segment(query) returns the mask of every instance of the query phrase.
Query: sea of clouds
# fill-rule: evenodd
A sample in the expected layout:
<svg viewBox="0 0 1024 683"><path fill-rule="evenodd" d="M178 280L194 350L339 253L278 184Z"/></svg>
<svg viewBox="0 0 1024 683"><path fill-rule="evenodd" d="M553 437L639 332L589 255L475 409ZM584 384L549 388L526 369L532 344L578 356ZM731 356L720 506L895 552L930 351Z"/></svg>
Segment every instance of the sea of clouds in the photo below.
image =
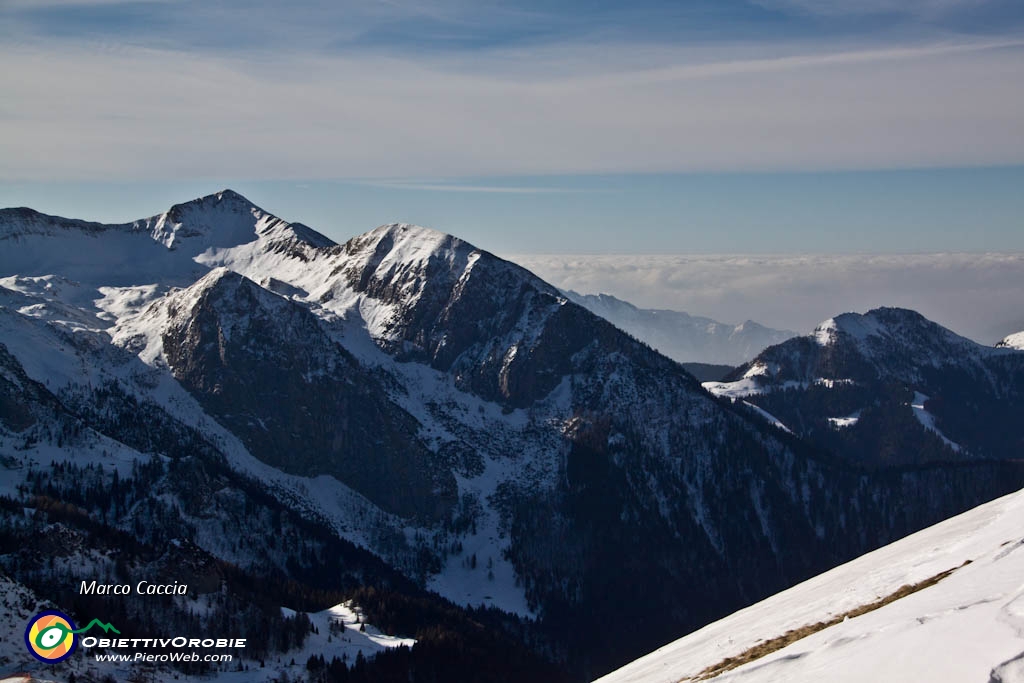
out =
<svg viewBox="0 0 1024 683"><path fill-rule="evenodd" d="M732 323L751 319L768 326L807 333L823 320L846 311L862 312L880 306L894 306L914 309L931 319L981 343L992 344L1011 332L1024 330L1024 253L938 253L934 254L766 255L511 255L507 256L556 286L584 293L607 293L644 308L668 308Z"/></svg>

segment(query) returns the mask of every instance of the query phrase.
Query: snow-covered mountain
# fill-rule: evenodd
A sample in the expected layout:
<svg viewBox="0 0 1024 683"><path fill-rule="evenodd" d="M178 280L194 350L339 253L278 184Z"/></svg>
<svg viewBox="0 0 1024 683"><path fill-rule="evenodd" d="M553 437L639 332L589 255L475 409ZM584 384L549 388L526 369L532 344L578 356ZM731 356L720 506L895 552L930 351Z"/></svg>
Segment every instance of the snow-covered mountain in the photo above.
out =
<svg viewBox="0 0 1024 683"><path fill-rule="evenodd" d="M1015 460L1024 447L1024 427L1016 417L1024 403L1024 354L1006 345L995 348L980 345L906 309L882 308L863 314L847 313L825 321L810 336L797 338L768 349L724 381L704 384L711 392L751 404L788 430L854 462L870 467L943 461Z"/></svg>
<svg viewBox="0 0 1024 683"><path fill-rule="evenodd" d="M870 553L740 611L665 646L600 679L601 683L677 683L681 681L785 681L789 682L844 681L1019 681L1024 680L1024 591L1020 579L1024 571L1023 491L981 506Z"/></svg>
<svg viewBox="0 0 1024 683"><path fill-rule="evenodd" d="M672 310L642 309L607 294L584 294L568 291L565 296L653 347L663 354L680 362L730 365L734 367L750 360L762 350L796 336L795 332L772 329L750 320L737 325L726 324L710 319Z"/></svg>
<svg viewBox="0 0 1024 683"><path fill-rule="evenodd" d="M102 226L15 209L0 213L0 507L5 543L0 566L31 590L75 584L72 566L85 565L118 579L137 565L163 572L190 566L208 617L183 600L166 617L184 629L200 630L205 620L235 619L255 600L263 611L245 615L267 652L294 645L265 635L283 626L280 608L309 604L313 613L358 592L379 626L423 631L435 639L412 654L442 668L446 657L508 657L493 669L507 679L545 680L553 661L573 678L601 673L660 642L888 541L1024 485L1024 471L1011 463L975 462L866 473L766 424L760 416L709 394L680 366L569 299L533 274L447 234L408 224L387 224L339 245L307 228L272 216L227 190L134 223ZM54 536L66 535L66 561L41 563ZM47 588L67 610L93 610L64 588ZM452 616L426 590L476 611ZM251 593L258 582L273 587L272 603ZM425 614L460 631L439 633ZM606 626L622 619L632 624L627 635ZM143 615L124 613L124 624L143 624ZM210 597L222 584L231 587L224 599Z"/></svg>
<svg viewBox="0 0 1024 683"><path fill-rule="evenodd" d="M1024 350L1024 331L1009 335L999 342L996 346L998 348L1009 348L1019 350Z"/></svg>

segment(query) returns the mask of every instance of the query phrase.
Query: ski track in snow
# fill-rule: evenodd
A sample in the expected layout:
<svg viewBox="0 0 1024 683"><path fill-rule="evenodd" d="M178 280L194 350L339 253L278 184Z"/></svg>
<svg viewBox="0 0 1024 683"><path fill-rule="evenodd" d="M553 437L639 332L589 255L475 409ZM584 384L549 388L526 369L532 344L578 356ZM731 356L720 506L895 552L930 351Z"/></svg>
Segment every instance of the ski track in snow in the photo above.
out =
<svg viewBox="0 0 1024 683"><path fill-rule="evenodd" d="M914 397L910 405L917 420L929 431L935 434L947 445L955 451L960 452L962 449L960 445L947 438L938 428L935 423L935 417L925 409L925 403L929 397L919 392L915 391Z"/></svg>
<svg viewBox="0 0 1024 683"><path fill-rule="evenodd" d="M748 401L743 401L743 404L755 412L766 421L776 427L788 433L792 434L791 430L777 418L758 406Z"/></svg>

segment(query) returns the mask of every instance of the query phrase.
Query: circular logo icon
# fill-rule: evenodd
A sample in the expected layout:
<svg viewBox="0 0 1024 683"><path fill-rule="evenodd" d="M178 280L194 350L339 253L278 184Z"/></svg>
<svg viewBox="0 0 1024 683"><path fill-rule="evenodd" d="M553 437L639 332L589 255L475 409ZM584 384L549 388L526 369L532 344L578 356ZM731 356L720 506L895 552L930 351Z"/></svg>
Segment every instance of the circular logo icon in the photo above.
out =
<svg viewBox="0 0 1024 683"><path fill-rule="evenodd" d="M25 643L30 653L37 659L46 663L54 663L62 661L71 655L76 647L75 625L68 616L58 611L46 611L35 616L29 623L25 633Z"/></svg>

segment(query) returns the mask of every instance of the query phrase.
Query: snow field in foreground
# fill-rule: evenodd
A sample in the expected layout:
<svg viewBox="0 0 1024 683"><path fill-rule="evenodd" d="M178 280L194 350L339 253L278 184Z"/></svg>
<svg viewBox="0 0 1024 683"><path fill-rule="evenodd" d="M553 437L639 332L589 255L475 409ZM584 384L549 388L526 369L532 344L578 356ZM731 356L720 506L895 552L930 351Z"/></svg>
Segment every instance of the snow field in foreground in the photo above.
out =
<svg viewBox="0 0 1024 683"><path fill-rule="evenodd" d="M868 554L694 632L600 679L601 683L674 683L695 678L701 671L791 630L829 619L893 593L903 585L917 583L949 569L958 568L940 582L866 614L843 621L713 679L757 683L763 681L986 681L995 673L1003 681L1024 680L1024 490L993 501Z"/></svg>

